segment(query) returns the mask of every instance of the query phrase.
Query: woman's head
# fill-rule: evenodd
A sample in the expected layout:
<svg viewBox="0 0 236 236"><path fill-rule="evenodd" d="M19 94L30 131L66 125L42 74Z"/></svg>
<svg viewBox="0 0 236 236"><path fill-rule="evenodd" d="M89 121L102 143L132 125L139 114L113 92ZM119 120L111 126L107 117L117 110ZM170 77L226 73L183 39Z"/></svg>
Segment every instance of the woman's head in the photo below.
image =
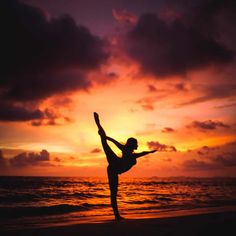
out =
<svg viewBox="0 0 236 236"><path fill-rule="evenodd" d="M128 139L125 145L127 148L133 150L138 148L138 144L137 139L131 137L131 138Z"/></svg>

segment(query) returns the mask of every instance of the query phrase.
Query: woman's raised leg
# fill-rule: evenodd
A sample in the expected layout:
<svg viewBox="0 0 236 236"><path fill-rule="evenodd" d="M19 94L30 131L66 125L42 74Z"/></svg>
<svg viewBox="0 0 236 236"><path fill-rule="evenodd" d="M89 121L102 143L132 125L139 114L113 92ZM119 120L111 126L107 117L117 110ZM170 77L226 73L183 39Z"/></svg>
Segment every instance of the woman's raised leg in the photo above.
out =
<svg viewBox="0 0 236 236"><path fill-rule="evenodd" d="M107 160L110 165L115 165L117 161L117 157L118 158L111 148L110 147L107 142L106 134L103 128L100 123L98 114L95 111L94 114L94 118L96 123L98 127L98 132L101 138L101 142L105 153L106 155Z"/></svg>

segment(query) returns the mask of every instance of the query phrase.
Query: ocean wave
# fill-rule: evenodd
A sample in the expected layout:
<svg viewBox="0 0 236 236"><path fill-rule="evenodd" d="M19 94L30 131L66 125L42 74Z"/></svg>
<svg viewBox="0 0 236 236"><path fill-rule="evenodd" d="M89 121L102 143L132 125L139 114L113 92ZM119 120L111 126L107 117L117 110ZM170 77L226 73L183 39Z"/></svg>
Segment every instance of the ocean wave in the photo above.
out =
<svg viewBox="0 0 236 236"><path fill-rule="evenodd" d="M164 197L158 197L160 198L152 199L139 200L129 201L122 201L129 204L136 204L140 205L147 204L161 204L165 202L173 201L173 199Z"/></svg>
<svg viewBox="0 0 236 236"><path fill-rule="evenodd" d="M5 204L11 203L36 202L45 200L46 201L49 199L59 200L72 199L79 199L77 200L96 198L105 198L109 197L109 196L105 194L93 193L85 193L79 192L69 193L65 192L59 193L55 191L53 194L53 192L49 193L39 193L31 192L27 193L23 193L19 192L13 192L3 193L5 192L0 193L0 205Z"/></svg>
<svg viewBox="0 0 236 236"><path fill-rule="evenodd" d="M62 214L80 211L85 211L101 208L110 206L107 204L95 204L83 203L85 204L77 205L64 204L48 206L30 207L0 207L0 218L10 218L14 217L31 216L52 215L58 214Z"/></svg>

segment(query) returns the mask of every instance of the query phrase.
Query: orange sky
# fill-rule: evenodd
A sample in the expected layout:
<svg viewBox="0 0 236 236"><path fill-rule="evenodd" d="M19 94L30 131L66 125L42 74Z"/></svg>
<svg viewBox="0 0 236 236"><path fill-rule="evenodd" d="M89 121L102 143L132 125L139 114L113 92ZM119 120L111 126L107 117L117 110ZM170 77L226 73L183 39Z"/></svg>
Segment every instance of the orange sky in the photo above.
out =
<svg viewBox="0 0 236 236"><path fill-rule="evenodd" d="M7 175L86 176L106 176L106 160L102 151L97 129L93 119L93 111L99 113L101 121L108 135L124 143L128 137L137 137L139 144L139 151L156 149L160 151L139 159L137 165L125 176L236 176L236 146L235 97L236 92L234 61L223 63L218 59L214 61L188 69L179 73L173 73L156 69L145 64L142 57L134 52L130 54L125 51L127 41L123 37L126 31L135 27L136 21L140 16L131 12L128 15L118 11L112 20L121 31L107 33L106 39L109 44L109 58L103 61L92 69L84 69L79 65L74 65L62 71L66 74L70 69L70 75L77 79L85 75L87 85L81 84L76 88L54 90L43 97L28 101L19 98L13 102L4 98L4 104L25 107L29 110L39 109L45 114L39 119L31 118L23 120L12 119L1 114L0 129L1 134L0 143L0 174ZM121 20L121 17L131 17L128 27L126 21ZM42 153L41 150L47 150L48 154ZM30 157L28 152L35 152ZM3 91L6 87L2 82ZM170 149L171 145L175 150Z"/></svg>

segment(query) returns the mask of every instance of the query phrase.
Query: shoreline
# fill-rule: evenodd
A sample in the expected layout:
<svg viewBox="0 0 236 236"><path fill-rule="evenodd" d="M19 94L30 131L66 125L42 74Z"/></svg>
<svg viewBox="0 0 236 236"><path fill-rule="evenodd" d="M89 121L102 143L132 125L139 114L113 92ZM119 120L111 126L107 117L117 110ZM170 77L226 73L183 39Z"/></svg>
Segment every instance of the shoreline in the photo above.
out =
<svg viewBox="0 0 236 236"><path fill-rule="evenodd" d="M1 234L5 236L21 235L28 236L32 235L37 236L57 235L58 236L71 236L87 234L88 235L110 235L114 236L119 235L157 235L161 236L166 235L184 236L185 235L224 235L222 234L230 235L234 235L236 232L235 224L236 220L236 206L228 206L230 207L207 208L167 212L163 212L158 215L135 215L121 221L114 221L111 215L101 219L94 219L88 218L81 221L73 222L70 224L55 225L40 227L31 227L22 229L0 230Z"/></svg>

